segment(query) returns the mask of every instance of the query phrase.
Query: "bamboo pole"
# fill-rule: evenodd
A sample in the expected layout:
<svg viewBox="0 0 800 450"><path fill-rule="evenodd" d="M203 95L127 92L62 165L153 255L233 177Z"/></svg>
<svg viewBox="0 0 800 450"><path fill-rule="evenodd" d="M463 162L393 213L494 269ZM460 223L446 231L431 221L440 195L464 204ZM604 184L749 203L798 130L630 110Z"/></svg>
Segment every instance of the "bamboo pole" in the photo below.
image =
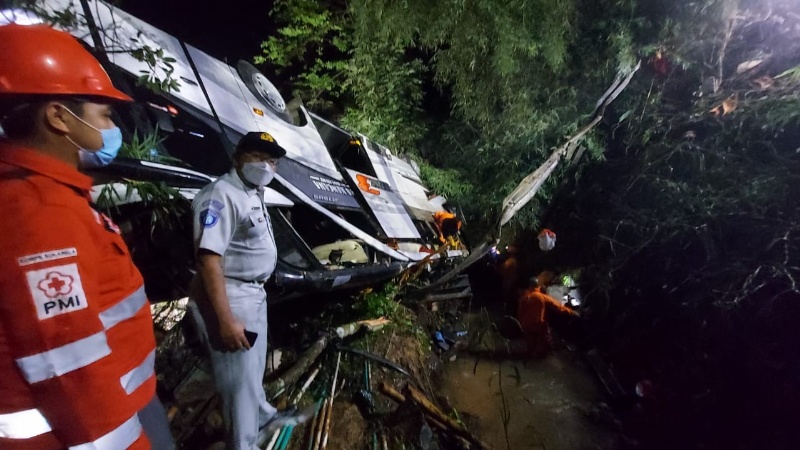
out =
<svg viewBox="0 0 800 450"><path fill-rule="evenodd" d="M320 412L320 417L318 423L318 428L314 436L315 438L313 443L312 450L316 450L319 448L322 441L322 434L323 432L328 410L328 403L330 400L329 398L325 398Z"/></svg>
<svg viewBox="0 0 800 450"><path fill-rule="evenodd" d="M270 440L268 445L265 450L270 450L274 447L276 450L280 450L286 446L293 430L294 425L289 425L275 431L275 432ZM320 371L320 367L317 367L317 369L311 373L292 402L289 404L293 405L300 401L303 396Z"/></svg>
<svg viewBox="0 0 800 450"><path fill-rule="evenodd" d="M331 427L332 413L333 406L334 402L334 398L332 395L329 400L327 413L324 425L323 439L319 448L321 450L325 450L327 445L328 440Z"/></svg>
<svg viewBox="0 0 800 450"><path fill-rule="evenodd" d="M293 401L290 402L291 405L296 405L300 400L303 396L321 370L321 366L318 366L310 375L295 397Z"/></svg>
<svg viewBox="0 0 800 450"><path fill-rule="evenodd" d="M326 416L326 419L323 436L323 440L320 449L324 450L327 446L328 438L330 433L332 412L334 400L336 393L336 384L337 384L341 358L341 352L337 352L337 363L331 387L330 402L329 400L328 412Z"/></svg>
<svg viewBox="0 0 800 450"><path fill-rule="evenodd" d="M315 450L315 440L316 432L320 419L324 412L324 408L326 400L327 399L323 398L318 401L316 412L311 424L310 429L307 450Z"/></svg>
<svg viewBox="0 0 800 450"><path fill-rule="evenodd" d="M281 429L279 430L275 430L269 442L265 448L265 450L272 450L279 439L281 434L283 430Z"/></svg>
<svg viewBox="0 0 800 450"><path fill-rule="evenodd" d="M383 433L381 433L382 446L383 450L388 450L388 443L387 436Z"/></svg>
<svg viewBox="0 0 800 450"><path fill-rule="evenodd" d="M306 446L306 450L313 450L314 438L317 428L317 424L319 421L319 417L322 412L322 405L325 400L320 398L317 402L317 406L314 412L314 416L311 420L311 423L309 424L308 437L308 446Z"/></svg>

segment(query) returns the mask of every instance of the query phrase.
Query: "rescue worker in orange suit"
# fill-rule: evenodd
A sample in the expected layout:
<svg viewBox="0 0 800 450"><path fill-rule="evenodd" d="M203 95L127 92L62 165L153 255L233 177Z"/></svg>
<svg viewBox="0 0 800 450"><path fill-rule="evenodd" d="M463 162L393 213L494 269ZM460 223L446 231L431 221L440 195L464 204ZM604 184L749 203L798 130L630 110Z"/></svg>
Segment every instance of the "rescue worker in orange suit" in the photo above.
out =
<svg viewBox="0 0 800 450"><path fill-rule="evenodd" d="M0 26L0 117L5 136L0 138L0 229L3 233L0 249L0 450L63 450L67 449L122 450L174 449L166 416L155 394L155 344L152 321L142 279L115 224L89 204L92 180L77 169L109 164L122 144L121 132L111 119L111 105L132 101L127 95L115 89L103 68L71 35L43 26L12 25Z"/></svg>
<svg viewBox="0 0 800 450"><path fill-rule="evenodd" d="M544 272L530 280L530 288L523 293L519 300L517 311L517 318L521 326L527 345L528 350L531 355L538 358L546 356L550 352L552 345L552 339L547 318L549 314L564 314L577 315L573 311L554 298L546 294L546 287L551 284L554 277L553 272Z"/></svg>
<svg viewBox="0 0 800 450"><path fill-rule="evenodd" d="M438 240L443 244L449 243L452 250L458 248L459 244L457 236L461 228L462 224L453 213L445 211L438 211L433 214L434 222L439 233Z"/></svg>

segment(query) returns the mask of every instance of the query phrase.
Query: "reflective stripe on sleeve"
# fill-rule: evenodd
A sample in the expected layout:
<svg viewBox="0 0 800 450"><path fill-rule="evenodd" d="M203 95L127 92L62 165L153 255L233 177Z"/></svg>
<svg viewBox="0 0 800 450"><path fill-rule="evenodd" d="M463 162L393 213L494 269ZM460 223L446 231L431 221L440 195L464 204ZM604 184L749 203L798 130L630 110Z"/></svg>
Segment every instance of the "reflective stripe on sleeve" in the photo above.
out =
<svg viewBox="0 0 800 450"><path fill-rule="evenodd" d="M107 330L121 322L134 317L139 310L145 305L147 300L143 285L135 292L112 307L100 313L99 317L105 328Z"/></svg>
<svg viewBox="0 0 800 450"><path fill-rule="evenodd" d="M139 437L142 432L142 427L137 415L134 415L120 426L103 436L92 442L85 443L75 446L69 447L69 450L120 450L129 448Z"/></svg>
<svg viewBox="0 0 800 450"><path fill-rule="evenodd" d="M154 374L155 350L154 348L145 358L140 365L124 375L120 378L120 382L123 388L129 396Z"/></svg>
<svg viewBox="0 0 800 450"><path fill-rule="evenodd" d="M16 363L22 372L27 382L32 384L62 375L89 365L109 355L111 351L108 345L105 331L100 332L73 342L47 351L17 359Z"/></svg>
<svg viewBox="0 0 800 450"><path fill-rule="evenodd" d="M30 409L8 414L0 414L0 438L17 439L28 439L50 432L51 428L47 421L38 409Z"/></svg>

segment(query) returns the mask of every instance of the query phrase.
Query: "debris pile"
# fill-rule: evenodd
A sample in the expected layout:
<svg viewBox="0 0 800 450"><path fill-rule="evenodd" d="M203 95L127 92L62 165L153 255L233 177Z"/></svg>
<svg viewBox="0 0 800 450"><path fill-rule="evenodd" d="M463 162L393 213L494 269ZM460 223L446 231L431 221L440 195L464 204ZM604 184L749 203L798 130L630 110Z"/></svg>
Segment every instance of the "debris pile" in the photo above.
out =
<svg viewBox="0 0 800 450"><path fill-rule="evenodd" d="M320 318L295 327L296 334L313 337L279 348L271 348L264 388L270 401L280 409L296 408L310 416L306 423L285 426L260 443L263 450L314 449L402 448L411 435L424 448L488 449L487 445L471 434L464 425L447 413L451 408L442 406L445 402L435 395L431 373L442 368L440 357L455 359L455 351L464 347L467 331L455 324L464 299L469 297L468 284L456 284L449 291L425 296L416 301L417 314L396 300L397 288L391 285L378 292L361 292L348 316L368 314L373 311L387 313L391 320L382 315L372 319L339 322L336 326L329 305L320 314ZM210 368L182 318L186 300L153 306L153 316L158 329L159 347L157 362L160 395L167 405L173 433L180 449L222 449L223 425Z"/></svg>

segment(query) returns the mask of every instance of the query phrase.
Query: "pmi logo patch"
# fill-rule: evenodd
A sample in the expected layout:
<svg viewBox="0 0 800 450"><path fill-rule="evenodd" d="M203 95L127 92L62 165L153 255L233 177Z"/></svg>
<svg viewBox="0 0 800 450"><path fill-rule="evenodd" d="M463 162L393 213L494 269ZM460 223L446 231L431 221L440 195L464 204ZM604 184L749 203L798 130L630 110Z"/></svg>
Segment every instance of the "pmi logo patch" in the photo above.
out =
<svg viewBox="0 0 800 450"><path fill-rule="evenodd" d="M76 263L64 265L51 267L39 270L25 272L29 287L37 312L38 318L42 320L59 315L84 309L88 306Z"/></svg>

